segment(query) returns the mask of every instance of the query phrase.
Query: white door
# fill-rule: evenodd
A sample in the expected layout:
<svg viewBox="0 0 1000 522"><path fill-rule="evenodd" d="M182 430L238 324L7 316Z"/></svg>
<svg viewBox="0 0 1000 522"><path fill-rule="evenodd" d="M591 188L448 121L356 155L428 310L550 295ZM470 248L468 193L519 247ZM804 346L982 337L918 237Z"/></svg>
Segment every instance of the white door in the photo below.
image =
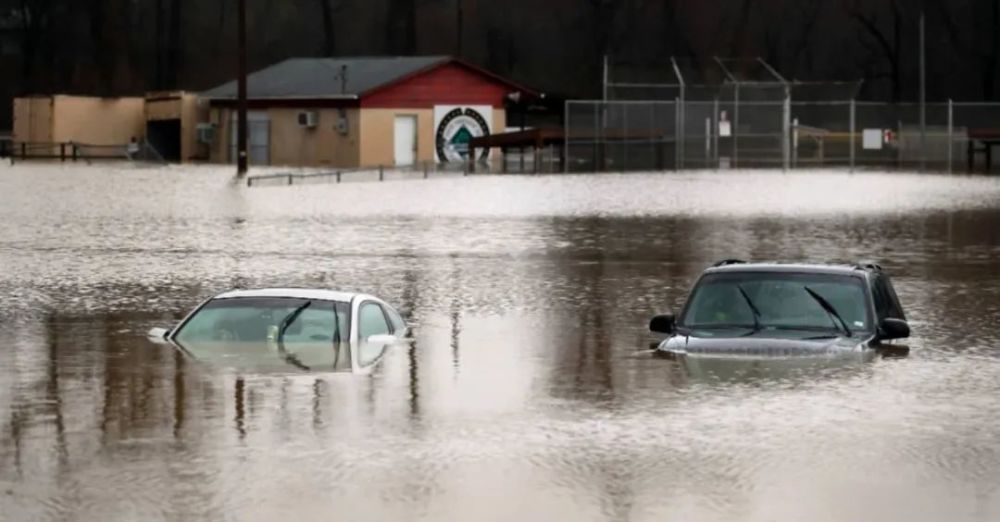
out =
<svg viewBox="0 0 1000 522"><path fill-rule="evenodd" d="M417 136L417 118L413 115L406 116L396 116L394 126L394 157L396 166L408 166L416 163Z"/></svg>

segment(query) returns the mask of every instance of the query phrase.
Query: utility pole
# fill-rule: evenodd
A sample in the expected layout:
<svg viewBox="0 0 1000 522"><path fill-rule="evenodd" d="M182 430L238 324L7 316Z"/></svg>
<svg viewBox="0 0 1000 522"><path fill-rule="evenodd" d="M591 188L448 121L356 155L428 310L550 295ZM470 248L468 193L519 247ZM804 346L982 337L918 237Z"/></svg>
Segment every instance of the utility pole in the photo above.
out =
<svg viewBox="0 0 1000 522"><path fill-rule="evenodd" d="M462 58L463 46L463 4L463 0L456 0L456 45L455 56L458 58Z"/></svg>
<svg viewBox="0 0 1000 522"><path fill-rule="evenodd" d="M926 95L926 25L925 10L922 4L921 6L919 27L920 41L920 98L921 142L921 168L926 170L927 146Z"/></svg>
<svg viewBox="0 0 1000 522"><path fill-rule="evenodd" d="M165 89L164 72L165 68L164 49L164 31L163 27L164 23L163 17L164 7L164 0L157 0L155 6L156 13L155 16L155 68L154 87L157 91Z"/></svg>
<svg viewBox="0 0 1000 522"><path fill-rule="evenodd" d="M238 111L237 134L237 176L241 177L246 175L248 168L247 143L248 134L247 115L247 60L246 37L246 0L238 0Z"/></svg>

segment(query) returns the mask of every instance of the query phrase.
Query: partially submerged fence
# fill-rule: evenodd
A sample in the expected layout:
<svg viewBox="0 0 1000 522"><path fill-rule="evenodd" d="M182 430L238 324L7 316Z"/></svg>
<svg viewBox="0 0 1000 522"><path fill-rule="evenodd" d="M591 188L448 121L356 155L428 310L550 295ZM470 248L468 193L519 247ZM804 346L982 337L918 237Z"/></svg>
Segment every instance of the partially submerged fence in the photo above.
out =
<svg viewBox="0 0 1000 522"><path fill-rule="evenodd" d="M485 162L477 163L475 170L471 169L468 162L443 163L425 162L407 166L382 166L324 170L304 170L252 175L247 177L247 187L350 183L357 182L374 182L402 180L433 179L451 177L461 177L478 174L511 173L513 168L509 157L501 161ZM554 165L550 172L556 172Z"/></svg>
<svg viewBox="0 0 1000 522"><path fill-rule="evenodd" d="M567 102L565 121L566 134L564 171L575 172L749 168L763 167L785 169L838 167L919 170L946 172L971 172L991 169L993 148L1000 147L1000 104L953 102L921 105L842 101L794 101L790 95L780 100L746 100L739 97L681 101L596 100Z"/></svg>
<svg viewBox="0 0 1000 522"><path fill-rule="evenodd" d="M165 163L164 159L154 147L144 140L127 144L115 145L101 145L72 142L9 142L7 153L11 162L39 160L57 160L61 162L92 161L129 161L160 164Z"/></svg>

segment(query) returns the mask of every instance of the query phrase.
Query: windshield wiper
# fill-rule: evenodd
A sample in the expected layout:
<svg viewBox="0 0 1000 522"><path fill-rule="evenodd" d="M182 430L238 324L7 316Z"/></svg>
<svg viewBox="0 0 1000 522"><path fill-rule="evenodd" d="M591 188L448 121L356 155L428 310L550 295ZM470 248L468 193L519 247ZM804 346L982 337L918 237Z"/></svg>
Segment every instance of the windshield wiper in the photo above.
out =
<svg viewBox="0 0 1000 522"><path fill-rule="evenodd" d="M333 303L334 323L334 328L333 342L335 346L341 342L341 336L339 318L339 313L337 309L337 303Z"/></svg>
<svg viewBox="0 0 1000 522"><path fill-rule="evenodd" d="M282 320L279 327L279 333L277 338L278 342L282 339L286 331L304 310L308 308L312 305L312 301L308 301L295 309Z"/></svg>
<svg viewBox="0 0 1000 522"><path fill-rule="evenodd" d="M740 293L750 308L753 314L754 320L754 332L757 332L761 330L761 324L760 319L761 315L760 312L755 305L752 300L742 286L743 285L736 285Z"/></svg>
<svg viewBox="0 0 1000 522"><path fill-rule="evenodd" d="M281 321L277 338L277 344L278 350L284 360L291 365L303 370L309 371L311 368L303 363L293 354L286 350L283 339L286 331L290 326L298 317L301 313L312 305L312 301L308 301L298 307L290 313Z"/></svg>
<svg viewBox="0 0 1000 522"><path fill-rule="evenodd" d="M819 294L807 286L803 288L813 299L817 301L820 305L834 320L835 325L839 323L847 337L852 337L853 334L847 324L832 305L824 298Z"/></svg>

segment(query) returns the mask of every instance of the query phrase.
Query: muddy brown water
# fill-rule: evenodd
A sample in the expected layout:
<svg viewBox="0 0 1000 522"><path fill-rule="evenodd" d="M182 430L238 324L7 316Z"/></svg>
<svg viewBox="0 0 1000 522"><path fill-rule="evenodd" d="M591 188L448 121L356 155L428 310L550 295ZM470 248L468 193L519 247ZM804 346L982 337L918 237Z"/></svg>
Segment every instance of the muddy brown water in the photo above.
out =
<svg viewBox="0 0 1000 522"><path fill-rule="evenodd" d="M786 174L758 172L529 177L492 177L249 189L231 181L229 169L153 169L27 165L0 168L0 520L734 520L999 520L1000 504L1000 178L828 172ZM729 257L823 261L876 260L890 270L914 330L909 357L698 366L651 358L645 324L654 313L676 309L705 265ZM416 332L412 346L391 349L371 375L258 372L199 364L144 339L149 327L170 325L206 296L231 287L316 286L372 292L403 308Z"/></svg>

